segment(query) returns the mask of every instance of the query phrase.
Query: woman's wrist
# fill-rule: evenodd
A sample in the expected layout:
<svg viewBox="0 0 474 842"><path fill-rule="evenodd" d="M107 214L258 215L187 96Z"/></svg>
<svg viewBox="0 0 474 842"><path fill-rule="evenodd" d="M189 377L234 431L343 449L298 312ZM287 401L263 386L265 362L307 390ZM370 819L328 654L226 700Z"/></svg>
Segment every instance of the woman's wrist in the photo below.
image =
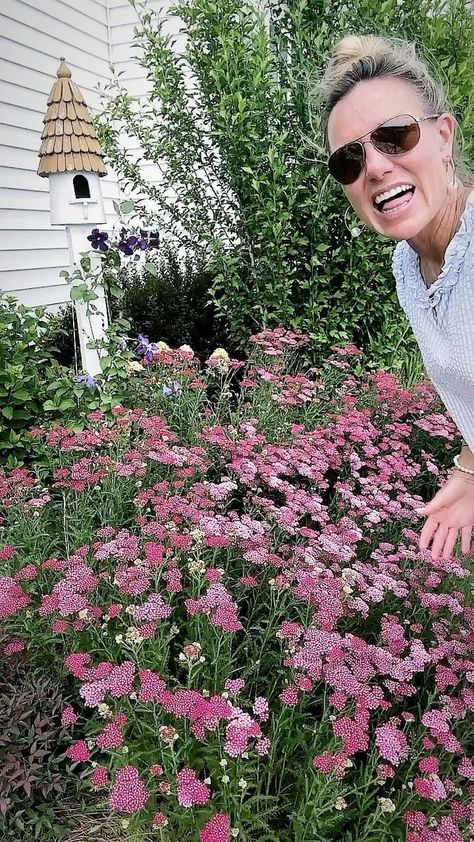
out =
<svg viewBox="0 0 474 842"><path fill-rule="evenodd" d="M474 455L470 449L467 445L463 445L460 452L458 459L458 468L464 468L474 471Z"/></svg>

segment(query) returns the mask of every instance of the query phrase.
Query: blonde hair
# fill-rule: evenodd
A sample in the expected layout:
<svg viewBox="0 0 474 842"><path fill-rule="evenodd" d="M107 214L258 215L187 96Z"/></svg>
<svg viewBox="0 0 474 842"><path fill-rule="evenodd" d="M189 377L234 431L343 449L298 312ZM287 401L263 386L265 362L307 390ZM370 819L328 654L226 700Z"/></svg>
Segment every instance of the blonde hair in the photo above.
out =
<svg viewBox="0 0 474 842"><path fill-rule="evenodd" d="M398 38L372 35L358 35L352 34L345 37L336 44L324 74L317 87L320 106L320 117L326 142L329 116L334 106L360 82L377 78L396 78L406 81L417 91L424 116L452 111L448 98L441 84L430 71L427 64L417 53L415 44ZM465 161L455 133L453 149L453 160L462 180L469 180L473 178Z"/></svg>

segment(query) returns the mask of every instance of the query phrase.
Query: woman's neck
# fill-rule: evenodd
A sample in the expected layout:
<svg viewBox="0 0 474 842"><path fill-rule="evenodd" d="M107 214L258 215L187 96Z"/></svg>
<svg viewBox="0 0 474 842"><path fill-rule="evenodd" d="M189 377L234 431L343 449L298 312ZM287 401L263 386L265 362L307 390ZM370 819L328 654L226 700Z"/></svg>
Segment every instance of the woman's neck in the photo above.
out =
<svg viewBox="0 0 474 842"><path fill-rule="evenodd" d="M441 210L427 227L412 239L408 241L410 245L419 255L421 271L426 284L430 286L436 279L441 271L446 250L448 245L458 230L460 218L465 208L468 195L473 188L469 186L460 184L457 190L452 192L452 199L445 204Z"/></svg>

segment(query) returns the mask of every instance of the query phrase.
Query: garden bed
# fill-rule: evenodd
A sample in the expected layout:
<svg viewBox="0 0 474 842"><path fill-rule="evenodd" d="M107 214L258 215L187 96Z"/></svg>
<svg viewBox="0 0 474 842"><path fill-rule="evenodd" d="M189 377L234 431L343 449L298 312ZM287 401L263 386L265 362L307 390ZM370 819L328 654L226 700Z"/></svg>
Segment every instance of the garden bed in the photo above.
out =
<svg viewBox="0 0 474 842"><path fill-rule="evenodd" d="M280 330L256 335L247 367L216 352L203 371L189 349L155 351L130 388L131 406L93 411L73 425L31 430L30 466L0 473L3 657L16 669L36 670L53 680L63 701L51 712L55 741L37 761L37 782L25 790L24 779L6 781L5 838L9 838L16 815L27 797L35 810L45 797L40 779L56 769L108 810L129 839L271 842L356 842L458 842L473 833L474 606L469 558L435 559L416 545L420 522L414 510L432 495L458 447L454 425L440 410L428 384L404 390L390 373L363 374L357 348L337 348L321 370L298 371L297 358L305 337ZM25 824L24 839L33 839L33 819Z"/></svg>

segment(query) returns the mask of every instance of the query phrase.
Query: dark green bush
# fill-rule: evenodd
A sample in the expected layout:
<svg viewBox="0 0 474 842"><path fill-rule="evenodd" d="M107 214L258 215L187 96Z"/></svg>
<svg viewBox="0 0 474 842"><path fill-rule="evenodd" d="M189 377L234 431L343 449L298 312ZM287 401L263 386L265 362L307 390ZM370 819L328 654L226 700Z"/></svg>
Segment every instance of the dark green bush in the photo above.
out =
<svg viewBox="0 0 474 842"><path fill-rule="evenodd" d="M188 343L198 356L204 359L218 346L224 345L229 349L229 339L224 318L218 316L215 307L209 301L209 289L214 278L211 273L200 266L189 256L179 259L177 255L169 246L165 246L156 256L147 261L155 267L155 272L145 269L139 272L136 265L130 264L122 277L124 294L119 307L132 326L132 335L144 334L149 336L150 341L164 341L173 347Z"/></svg>

